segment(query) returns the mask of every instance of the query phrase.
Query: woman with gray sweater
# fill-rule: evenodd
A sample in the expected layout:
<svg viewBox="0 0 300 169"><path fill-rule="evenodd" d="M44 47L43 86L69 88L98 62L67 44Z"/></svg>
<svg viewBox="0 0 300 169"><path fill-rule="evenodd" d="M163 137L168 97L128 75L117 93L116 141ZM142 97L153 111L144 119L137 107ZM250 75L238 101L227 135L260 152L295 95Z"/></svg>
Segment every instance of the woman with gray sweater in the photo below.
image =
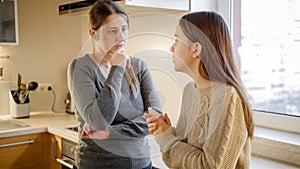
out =
<svg viewBox="0 0 300 169"><path fill-rule="evenodd" d="M149 134L146 121L143 116L148 107L152 107L159 112L161 112L161 107L157 93L150 73L145 63L140 59L129 57L125 52L125 47L128 34L128 17L122 8L115 3L109 0L104 0L96 2L89 12L90 22L90 28L89 30L90 38L83 48L79 57L71 61L68 70L68 84L71 95L75 105L75 114L79 124L79 143L76 153L76 166L80 169L112 169L116 168L129 169L151 169L150 147L146 136Z"/></svg>

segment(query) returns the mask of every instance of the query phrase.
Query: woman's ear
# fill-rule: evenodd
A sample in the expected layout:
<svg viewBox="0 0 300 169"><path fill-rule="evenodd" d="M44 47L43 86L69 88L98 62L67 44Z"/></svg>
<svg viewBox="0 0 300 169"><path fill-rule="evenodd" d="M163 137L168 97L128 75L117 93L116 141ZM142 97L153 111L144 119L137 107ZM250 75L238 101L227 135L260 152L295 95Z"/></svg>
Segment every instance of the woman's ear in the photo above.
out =
<svg viewBox="0 0 300 169"><path fill-rule="evenodd" d="M192 48L191 48L193 51L193 58L196 58L201 56L202 50L202 45L198 42L196 42L192 44Z"/></svg>
<svg viewBox="0 0 300 169"><path fill-rule="evenodd" d="M89 35L93 38L91 39L98 40L98 36L97 35L96 30L95 30L92 28L89 29Z"/></svg>

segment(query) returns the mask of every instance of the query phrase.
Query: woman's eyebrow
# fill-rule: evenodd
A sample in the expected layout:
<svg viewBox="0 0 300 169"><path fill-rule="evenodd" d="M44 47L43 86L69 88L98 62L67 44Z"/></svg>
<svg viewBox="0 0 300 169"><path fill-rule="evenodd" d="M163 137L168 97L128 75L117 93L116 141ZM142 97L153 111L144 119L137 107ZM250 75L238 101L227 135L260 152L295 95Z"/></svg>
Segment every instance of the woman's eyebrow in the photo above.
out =
<svg viewBox="0 0 300 169"><path fill-rule="evenodd" d="M107 27L107 29L116 29L118 28L113 26L111 27Z"/></svg>
<svg viewBox="0 0 300 169"><path fill-rule="evenodd" d="M107 28L108 29L114 29L121 28L116 26L112 26ZM123 28L129 27L126 25L122 25L124 26L120 26Z"/></svg>

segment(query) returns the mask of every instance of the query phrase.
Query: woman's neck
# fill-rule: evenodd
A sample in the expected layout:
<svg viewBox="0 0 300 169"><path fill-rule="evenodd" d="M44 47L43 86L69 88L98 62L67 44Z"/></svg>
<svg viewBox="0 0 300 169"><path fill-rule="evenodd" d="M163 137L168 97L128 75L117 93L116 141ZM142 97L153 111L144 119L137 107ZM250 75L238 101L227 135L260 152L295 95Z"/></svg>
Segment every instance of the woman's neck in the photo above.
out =
<svg viewBox="0 0 300 169"><path fill-rule="evenodd" d="M199 69L198 65L200 64L194 64L194 66L190 67L190 73L189 73L191 77L192 77L195 82L197 88L204 89L211 86L211 81L204 78L200 75Z"/></svg>
<svg viewBox="0 0 300 169"><path fill-rule="evenodd" d="M204 89L211 86L211 81L204 78L198 73L195 77L193 77L194 80L197 88Z"/></svg>
<svg viewBox="0 0 300 169"><path fill-rule="evenodd" d="M91 54L89 55L92 60L99 66L104 64L108 62L105 58L106 57L100 57L99 53L98 55L92 54Z"/></svg>

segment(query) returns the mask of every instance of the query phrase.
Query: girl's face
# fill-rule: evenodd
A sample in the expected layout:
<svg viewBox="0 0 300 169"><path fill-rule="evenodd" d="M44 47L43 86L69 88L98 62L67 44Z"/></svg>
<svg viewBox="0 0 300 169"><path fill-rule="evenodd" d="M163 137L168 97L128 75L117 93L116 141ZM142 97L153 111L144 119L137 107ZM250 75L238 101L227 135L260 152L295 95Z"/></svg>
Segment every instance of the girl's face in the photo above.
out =
<svg viewBox="0 0 300 169"><path fill-rule="evenodd" d="M128 26L125 15L119 14L112 14L112 15L107 16L105 25L101 26L97 33L101 44L100 47L105 53L119 49L123 50L124 52L126 43L128 36Z"/></svg>
<svg viewBox="0 0 300 169"><path fill-rule="evenodd" d="M170 50L173 54L174 64L175 68L175 71L186 72L187 72L187 70L192 63L193 59L192 58L193 52L189 46L191 45L191 43L183 33L181 28L179 27L181 26L177 26L175 34L175 38L176 38L174 43L171 47Z"/></svg>

